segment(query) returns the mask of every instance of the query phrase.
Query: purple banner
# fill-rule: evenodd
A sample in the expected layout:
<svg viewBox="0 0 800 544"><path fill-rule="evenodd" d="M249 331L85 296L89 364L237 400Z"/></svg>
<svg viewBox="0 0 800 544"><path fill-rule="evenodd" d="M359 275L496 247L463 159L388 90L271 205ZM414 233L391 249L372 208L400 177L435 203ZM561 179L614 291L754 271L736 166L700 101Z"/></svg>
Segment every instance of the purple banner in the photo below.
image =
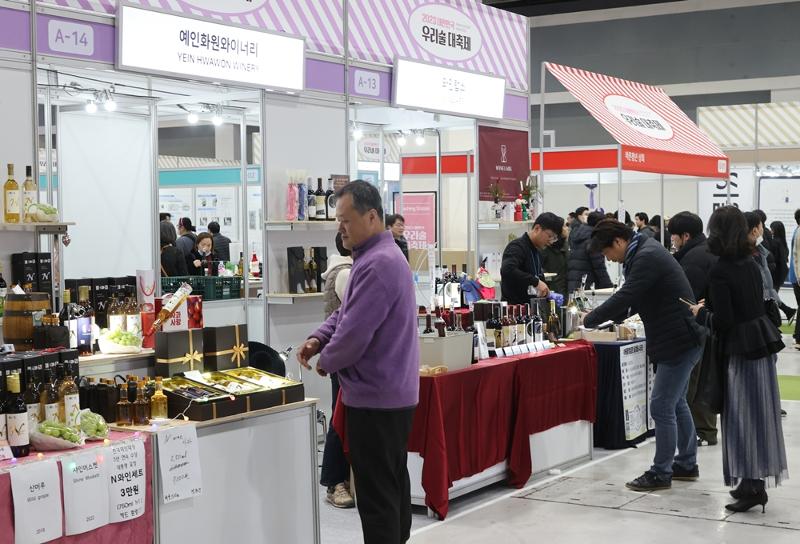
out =
<svg viewBox="0 0 800 544"><path fill-rule="evenodd" d="M306 58L306 89L341 94L345 93L344 82L344 65L339 63Z"/></svg>
<svg viewBox="0 0 800 544"><path fill-rule="evenodd" d="M528 121L530 110L527 98L522 96L514 95L506 93L505 97L503 118L521 121Z"/></svg>
<svg viewBox="0 0 800 544"><path fill-rule="evenodd" d="M0 7L0 48L26 52L30 52L30 21L28 12L9 8Z"/></svg>
<svg viewBox="0 0 800 544"><path fill-rule="evenodd" d="M375 9L374 0L349 0L349 50L354 59L390 65L399 57L456 67L483 74L505 77L507 87L523 91L528 91L527 21L525 17L487 6L473 0L382 0L380 9Z"/></svg>

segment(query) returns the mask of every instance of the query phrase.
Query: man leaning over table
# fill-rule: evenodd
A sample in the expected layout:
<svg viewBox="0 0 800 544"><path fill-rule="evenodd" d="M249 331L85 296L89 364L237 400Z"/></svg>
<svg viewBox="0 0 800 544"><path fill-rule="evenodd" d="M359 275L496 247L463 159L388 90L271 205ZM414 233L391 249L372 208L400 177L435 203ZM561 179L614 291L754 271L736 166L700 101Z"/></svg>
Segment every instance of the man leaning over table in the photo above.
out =
<svg viewBox="0 0 800 544"><path fill-rule="evenodd" d="M316 371L323 376L335 371L338 375L346 418L346 436L355 483L357 502L365 544L401 544L409 540L411 524L410 482L407 467L407 445L419 392L419 368L417 310L412 275L405 258L395 242L391 231L384 230L383 208L380 195L375 187L358 179L346 185L337 192L336 212L343 245L352 250L354 262L341 306L302 346L297 356L301 365L310 370L309 360L319 353Z"/></svg>

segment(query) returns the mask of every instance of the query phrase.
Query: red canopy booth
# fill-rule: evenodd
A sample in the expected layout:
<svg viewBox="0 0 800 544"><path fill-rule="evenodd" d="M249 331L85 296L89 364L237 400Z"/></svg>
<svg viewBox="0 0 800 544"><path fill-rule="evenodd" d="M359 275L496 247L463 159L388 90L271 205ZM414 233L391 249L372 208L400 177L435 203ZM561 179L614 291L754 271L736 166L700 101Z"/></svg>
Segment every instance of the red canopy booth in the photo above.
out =
<svg viewBox="0 0 800 544"><path fill-rule="evenodd" d="M541 72L539 142L543 141L545 130L545 100L547 71L553 75L603 127L618 142L615 146L595 148L539 148L531 151L531 170L539 172L541 187L545 186L545 172L580 170L598 171L617 169L619 210L625 210L622 195L622 171L628 170L661 174L661 215L663 224L664 190L663 186L664 174L729 180L729 159L669 97L661 88L544 61Z"/></svg>

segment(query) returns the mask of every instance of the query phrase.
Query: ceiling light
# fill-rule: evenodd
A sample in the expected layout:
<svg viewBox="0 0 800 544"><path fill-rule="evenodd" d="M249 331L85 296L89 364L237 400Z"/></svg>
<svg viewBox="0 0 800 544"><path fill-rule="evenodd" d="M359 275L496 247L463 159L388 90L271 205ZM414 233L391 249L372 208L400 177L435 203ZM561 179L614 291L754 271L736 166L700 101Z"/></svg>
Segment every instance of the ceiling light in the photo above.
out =
<svg viewBox="0 0 800 544"><path fill-rule="evenodd" d="M363 130L360 128L355 128L352 132L353 139L357 141L361 139L363 136Z"/></svg>
<svg viewBox="0 0 800 544"><path fill-rule="evenodd" d="M415 140L417 146L421 146L425 144L425 137L423 132L419 132Z"/></svg>
<svg viewBox="0 0 800 544"><path fill-rule="evenodd" d="M111 112L116 111L117 105L114 100L110 91L106 90L103 94L103 106L106 111Z"/></svg>
<svg viewBox="0 0 800 544"><path fill-rule="evenodd" d="M194 124L198 123L199 119L199 117L197 113L193 112L189 112L187 116L187 120L189 124Z"/></svg>
<svg viewBox="0 0 800 544"><path fill-rule="evenodd" d="M91 99L89 100L88 100L85 106L85 111L88 113L92 114L96 113L98 109L95 100Z"/></svg>
<svg viewBox="0 0 800 544"><path fill-rule="evenodd" d="M222 125L223 123L223 118L218 114L214 114L213 118L212 116L212 121L213 125L218 126Z"/></svg>
<svg viewBox="0 0 800 544"><path fill-rule="evenodd" d="M407 144L407 140L403 132L401 131L398 136L397 141L398 145L401 147L405 146Z"/></svg>

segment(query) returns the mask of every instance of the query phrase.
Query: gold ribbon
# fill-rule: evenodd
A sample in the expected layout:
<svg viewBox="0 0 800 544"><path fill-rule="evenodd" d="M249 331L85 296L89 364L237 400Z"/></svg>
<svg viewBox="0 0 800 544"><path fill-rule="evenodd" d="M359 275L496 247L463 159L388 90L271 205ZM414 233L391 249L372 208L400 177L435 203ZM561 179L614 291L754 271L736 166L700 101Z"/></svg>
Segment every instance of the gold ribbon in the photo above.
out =
<svg viewBox="0 0 800 544"><path fill-rule="evenodd" d="M157 358L156 362L160 363L173 364L179 363L180 364L190 364L190 370L194 370L194 362L201 363L203 359L203 354L196 350L193 345L193 339L192 330L190 330L188 335L189 341L189 351L184 356L166 359L164 358Z"/></svg>
<svg viewBox="0 0 800 544"><path fill-rule="evenodd" d="M235 343L231 349L213 352L206 352L205 356L218 356L231 355L231 361L236 363L236 367L240 369L241 364L244 360L249 349L247 345L241 343L239 325L234 325L235 329Z"/></svg>

